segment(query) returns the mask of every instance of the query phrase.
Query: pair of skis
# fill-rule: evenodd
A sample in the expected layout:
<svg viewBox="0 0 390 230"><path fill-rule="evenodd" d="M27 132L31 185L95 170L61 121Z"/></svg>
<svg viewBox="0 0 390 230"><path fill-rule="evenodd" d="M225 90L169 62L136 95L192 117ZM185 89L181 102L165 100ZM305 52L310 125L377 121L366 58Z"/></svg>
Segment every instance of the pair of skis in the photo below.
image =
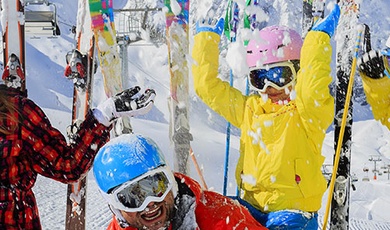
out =
<svg viewBox="0 0 390 230"><path fill-rule="evenodd" d="M75 33L76 45L75 49L68 53L66 57L67 61L67 66L65 70L65 76L70 79L72 79L74 84L72 110L72 122L67 131L70 144L75 143L76 134L80 124L84 120L87 113L90 108L92 101L92 90L93 76L96 70L95 60L94 58L96 50L95 47L96 42L94 36L87 30L92 27L89 12L89 8L87 0L79 0L78 5L78 9L77 24ZM85 177L78 181L67 186L67 205L66 212L65 229L85 229L85 221L87 178Z"/></svg>
<svg viewBox="0 0 390 230"><path fill-rule="evenodd" d="M95 57L97 53L104 82L104 89L107 97L110 97L122 91L122 80L126 80L121 75L121 66L120 57L117 50L116 35L114 21L113 4L113 0L79 0L76 31L77 44L75 49L68 53L67 58L67 66L65 70L65 75L74 81L74 86L72 116L72 123L68 130L69 139L71 143L74 141L74 136L78 129L79 125L86 115L92 103L92 93L93 77L96 71L97 65ZM66 229L85 229L86 225L85 221L86 215L86 191L87 186L86 177L75 183L68 185L67 194ZM118 135L131 132L130 119L117 120L113 135Z"/></svg>

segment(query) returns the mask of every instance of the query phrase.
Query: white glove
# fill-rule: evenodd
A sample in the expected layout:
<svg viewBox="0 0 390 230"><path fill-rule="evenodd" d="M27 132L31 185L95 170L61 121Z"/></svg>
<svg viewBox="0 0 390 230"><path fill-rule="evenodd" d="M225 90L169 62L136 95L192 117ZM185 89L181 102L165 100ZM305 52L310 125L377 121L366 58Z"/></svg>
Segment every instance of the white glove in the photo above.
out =
<svg viewBox="0 0 390 230"><path fill-rule="evenodd" d="M96 119L102 124L108 127L116 118L125 116L129 116L131 117L145 114L150 111L153 106L154 100L156 94L153 89L148 89L142 94L136 97L140 90L140 86L135 86L135 87L125 90L112 97L108 99L97 107L93 112Z"/></svg>

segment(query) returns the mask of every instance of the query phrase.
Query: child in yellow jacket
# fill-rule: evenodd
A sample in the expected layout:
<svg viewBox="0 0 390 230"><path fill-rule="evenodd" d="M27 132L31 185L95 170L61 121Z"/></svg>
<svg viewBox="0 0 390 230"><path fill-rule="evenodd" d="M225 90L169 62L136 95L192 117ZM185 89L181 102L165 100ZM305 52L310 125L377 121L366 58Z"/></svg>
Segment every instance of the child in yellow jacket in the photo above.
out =
<svg viewBox="0 0 390 230"><path fill-rule="evenodd" d="M322 144L325 137L326 130L333 121L334 113L334 100L329 91L329 85L332 80L330 67L332 51L330 39L338 22L340 10L336 4L335 10L322 22L314 26L307 36L303 44L300 35L293 30L282 26L271 26L258 31L256 38L250 40L247 49L247 62L250 72L249 77L252 88L259 93L246 96L218 77L219 53L218 45L223 28L223 20L202 20L197 23L192 56L195 62L192 67L195 91L207 105L241 130L240 147L240 156L236 171L237 183L243 194L238 200L248 207L254 217L264 226L270 229L318 229L317 212L321 206L322 197L326 189L326 181L320 170L325 158L321 155Z"/></svg>

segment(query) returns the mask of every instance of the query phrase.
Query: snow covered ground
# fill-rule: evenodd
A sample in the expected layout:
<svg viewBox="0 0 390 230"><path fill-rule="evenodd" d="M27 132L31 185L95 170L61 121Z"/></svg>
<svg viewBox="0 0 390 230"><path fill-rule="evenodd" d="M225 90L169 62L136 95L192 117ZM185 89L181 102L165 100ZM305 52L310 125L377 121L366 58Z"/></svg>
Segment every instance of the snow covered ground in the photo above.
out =
<svg viewBox="0 0 390 230"><path fill-rule="evenodd" d="M351 229L390 229L390 197L387 193L390 189L390 174L382 172L389 171L390 159L390 131L372 119L369 106L354 106L355 121L353 125L351 172L356 175L358 181L354 183L356 190L351 192L351 203L350 207ZM71 120L72 83L63 76L65 61L65 54L74 47L73 36L70 32L71 26L76 24L77 1L52 0L56 5L62 34L59 38L27 37L26 68L29 97L42 107L49 117L53 125L64 133ZM157 93L155 108L148 114L142 117L131 119L134 132L146 135L156 140L173 165L172 147L169 140L169 113L167 102L169 91L169 74L167 64L167 48L164 44L158 47L137 44L128 48L130 81L132 85L139 85L143 88L153 87ZM192 146L209 188L222 193L225 155L225 121L206 107L194 93L191 87L191 105L190 109L191 129L194 139ZM34 189L37 198L43 229L64 229L66 202L66 185L54 181L43 177L39 177ZM361 21L371 26L373 48L382 48L390 32L390 5L387 0L358 0L361 4ZM87 229L105 229L111 218L111 214L105 202L98 192L92 173L88 177L87 206ZM300 31L301 0L265 0L272 8L271 22L286 24ZM236 187L233 175L238 155L239 136L231 135L228 194L234 196ZM326 158L326 163L331 165L333 157L333 131L329 128L323 148L323 154ZM94 105L98 104L104 97L101 74L98 69L94 85ZM376 164L381 173L373 180L374 161L368 161L371 157L383 159ZM324 208L327 201L327 193L323 199L323 207L320 211L320 215L324 215ZM199 179L191 161L191 176ZM115 0L117 6L124 6L127 0ZM198 0L199 7L205 5L206 0ZM238 86L243 79L236 79ZM371 181L362 181L366 177ZM334 2L327 1L327 5ZM362 171L369 168L368 172ZM234 134L239 133L235 129Z"/></svg>

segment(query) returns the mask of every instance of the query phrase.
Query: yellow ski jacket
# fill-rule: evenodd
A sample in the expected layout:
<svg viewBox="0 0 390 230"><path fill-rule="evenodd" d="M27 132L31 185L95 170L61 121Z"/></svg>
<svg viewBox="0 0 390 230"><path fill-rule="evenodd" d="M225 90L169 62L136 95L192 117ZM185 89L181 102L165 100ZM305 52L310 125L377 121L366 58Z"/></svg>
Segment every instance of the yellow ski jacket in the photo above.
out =
<svg viewBox="0 0 390 230"><path fill-rule="evenodd" d="M368 77L361 72L360 73L362 77L364 90L366 95L367 101L371 106L374 119L379 120L382 124L386 126L390 129L390 78L385 76L379 79L373 79ZM385 66L388 72L390 72L390 68L385 61Z"/></svg>
<svg viewBox="0 0 390 230"><path fill-rule="evenodd" d="M334 119L334 98L330 95L329 86L332 80L330 74L331 70L330 66L332 50L329 37L326 33L313 31L308 33L303 45L301 57L301 68L298 74L295 88L296 98L286 105L276 105L269 100L264 102L259 95L245 96L238 90L218 78L219 52L218 46L220 38L217 34L210 32L201 32L194 37L194 44L192 55L195 62L192 67L195 90L199 97L210 107L241 130L240 145L240 155L236 170L236 179L239 186L244 192L243 198L255 207L264 212L269 212L287 209L296 209L313 213L320 209L322 197L326 189L326 181L321 171L324 158L321 154L322 145L327 129Z"/></svg>

